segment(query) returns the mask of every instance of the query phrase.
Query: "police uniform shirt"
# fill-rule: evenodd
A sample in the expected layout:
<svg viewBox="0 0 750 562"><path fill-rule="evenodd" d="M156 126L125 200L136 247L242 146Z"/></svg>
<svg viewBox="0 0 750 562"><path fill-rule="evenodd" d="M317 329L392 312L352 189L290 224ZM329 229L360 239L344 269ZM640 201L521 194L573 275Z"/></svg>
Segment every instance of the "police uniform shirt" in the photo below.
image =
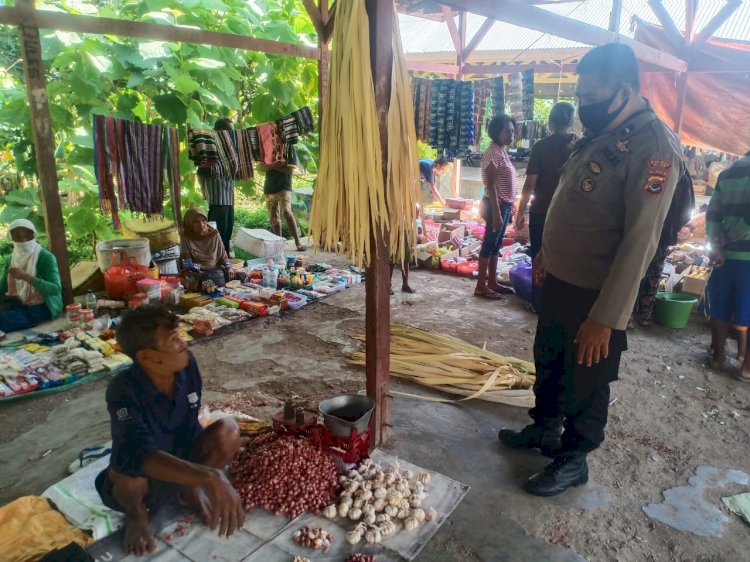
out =
<svg viewBox="0 0 750 562"><path fill-rule="evenodd" d="M563 169L559 186L552 200L545 225L542 250L544 267L549 273L565 282L584 288L600 290L600 295L590 311L589 318L613 329L622 330L626 329L642 277L655 252L665 218L680 175L682 149L675 135L660 121L650 107L633 116L617 129L580 142Z"/></svg>
<svg viewBox="0 0 750 562"><path fill-rule="evenodd" d="M174 398L169 397L158 390L150 378L137 362L127 371L116 376L108 386L106 400L111 419L112 439L112 450L110 466L119 472L133 477L142 476L142 465L147 457L158 450L186 459L194 442L202 431L198 418L201 401L202 383L198 367L191 352L188 367L175 374Z"/></svg>

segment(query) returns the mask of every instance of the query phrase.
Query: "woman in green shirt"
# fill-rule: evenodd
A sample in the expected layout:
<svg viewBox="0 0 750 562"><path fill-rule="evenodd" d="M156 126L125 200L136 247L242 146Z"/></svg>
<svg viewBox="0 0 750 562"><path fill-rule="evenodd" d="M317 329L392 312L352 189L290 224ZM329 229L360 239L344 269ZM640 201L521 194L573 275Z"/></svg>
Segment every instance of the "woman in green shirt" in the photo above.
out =
<svg viewBox="0 0 750 562"><path fill-rule="evenodd" d="M11 256L6 259L0 275L0 331L9 332L26 329L57 317L61 312L63 307L61 282L56 260L53 254L40 246L36 239L36 229L32 222L25 219L19 219L10 223L9 234L14 246Z"/></svg>

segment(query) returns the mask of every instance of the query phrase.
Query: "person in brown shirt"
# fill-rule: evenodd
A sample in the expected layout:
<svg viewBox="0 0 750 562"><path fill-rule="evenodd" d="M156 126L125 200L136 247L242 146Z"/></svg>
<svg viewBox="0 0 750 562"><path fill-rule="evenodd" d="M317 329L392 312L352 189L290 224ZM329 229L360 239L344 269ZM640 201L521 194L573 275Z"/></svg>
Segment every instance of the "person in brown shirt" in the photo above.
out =
<svg viewBox="0 0 750 562"><path fill-rule="evenodd" d="M575 106L566 102L558 102L552 108L548 121L551 134L533 145L526 172L526 177L515 221L515 232L521 232L524 228L526 209L533 195L529 216L529 229L530 243L529 254L533 259L541 250L544 225L549 207L560 180L560 172L572 151L576 138L572 131L575 120ZM540 304L541 288L534 285L532 289L532 305L538 311Z"/></svg>
<svg viewBox="0 0 750 562"><path fill-rule="evenodd" d="M638 64L631 48L622 44L608 44L591 50L578 64L579 117L588 134L577 145L564 167L547 215L541 251L535 259L533 275L537 283L545 280L534 348L536 368L535 406L530 412L533 423L521 430L503 429L498 436L505 445L521 449L538 448L555 459L525 483L526 492L542 496L551 496L588 481L587 454L597 449L604 439L610 393L609 384L618 378L621 354L627 349L626 329L640 281L655 252L677 184L684 168L681 144L667 126L657 118L648 102L641 96Z"/></svg>

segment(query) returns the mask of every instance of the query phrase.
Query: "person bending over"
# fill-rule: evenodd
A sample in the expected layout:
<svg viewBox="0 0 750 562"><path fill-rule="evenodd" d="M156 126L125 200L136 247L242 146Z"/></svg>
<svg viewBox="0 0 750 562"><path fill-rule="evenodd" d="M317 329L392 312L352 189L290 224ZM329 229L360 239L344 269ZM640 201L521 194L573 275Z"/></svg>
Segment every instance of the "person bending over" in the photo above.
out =
<svg viewBox="0 0 750 562"><path fill-rule="evenodd" d="M146 305L126 313L116 337L122 349L135 362L128 371L118 374L107 387L106 400L111 420L112 450L110 465L97 476L95 485L106 507L125 513L124 547L129 554L142 555L155 550L156 543L150 527L150 516L169 500L174 498L196 511L211 529L219 528L219 534L228 536L243 525L245 515L238 495L224 474L224 469L240 449L240 432L235 422L227 419L216 421L204 430L198 421L202 389L201 376L195 359L179 335L177 317L162 305Z"/></svg>

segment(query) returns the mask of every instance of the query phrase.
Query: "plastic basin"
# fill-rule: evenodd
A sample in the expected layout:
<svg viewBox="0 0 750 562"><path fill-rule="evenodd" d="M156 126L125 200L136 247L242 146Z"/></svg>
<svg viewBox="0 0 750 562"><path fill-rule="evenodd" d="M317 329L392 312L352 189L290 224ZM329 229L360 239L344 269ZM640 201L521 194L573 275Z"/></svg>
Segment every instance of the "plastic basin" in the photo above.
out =
<svg viewBox="0 0 750 562"><path fill-rule="evenodd" d="M686 327L691 313L694 306L698 301L697 297L686 293L658 293L656 297L655 314L656 312L656 320L659 325L670 328L681 329Z"/></svg>

